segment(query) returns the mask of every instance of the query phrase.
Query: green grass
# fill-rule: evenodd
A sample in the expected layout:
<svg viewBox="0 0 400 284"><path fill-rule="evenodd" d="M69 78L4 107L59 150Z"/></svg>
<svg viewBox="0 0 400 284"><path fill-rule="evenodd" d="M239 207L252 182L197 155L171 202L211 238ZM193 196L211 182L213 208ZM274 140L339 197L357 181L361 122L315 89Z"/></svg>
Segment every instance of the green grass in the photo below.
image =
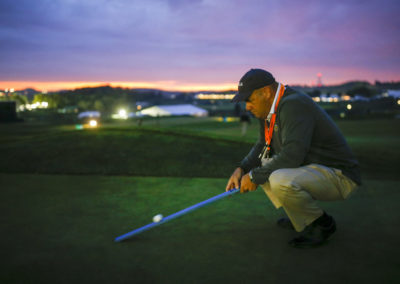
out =
<svg viewBox="0 0 400 284"><path fill-rule="evenodd" d="M399 192L400 120L383 120L337 121L361 164L364 184L356 195L344 202L322 203L323 208L335 217L338 223L338 230L328 245L314 250L294 250L286 244L293 235L276 227L274 222L285 213L275 210L262 191L226 198L140 235L129 241L117 244L112 241L115 237L147 224L155 214L161 213L165 216L221 193L232 170L248 151L258 135L258 124L253 121L246 137L240 136L240 124L236 122L224 123L211 119L170 118L158 120L146 120L141 128L130 122L104 125L98 129L77 131L71 126L24 123L0 125L0 236L2 257L0 283L319 283L397 283L400 276L398 265L399 213L398 208Z"/></svg>
<svg viewBox="0 0 400 284"><path fill-rule="evenodd" d="M349 144L359 161L363 176L378 179L399 179L400 177L397 173L400 169L398 161L400 154L400 120L390 119L380 119L370 120L341 120L335 121L345 136ZM250 143L254 143L258 137L259 126L258 122L254 120L250 126L247 134L243 138L241 135L241 126L239 122L222 123L210 118L197 119L191 118L182 119L174 118L176 119L166 120L159 124L157 129L175 131L182 133L212 137L216 139L226 139L232 141L238 141ZM153 124L149 123L146 128L154 129Z"/></svg>
<svg viewBox="0 0 400 284"><path fill-rule="evenodd" d="M0 174L0 223L2 260L0 278L0 283L345 283L396 283L400 276L398 265L399 214L397 201L400 197L399 182L379 182L367 179L366 186L346 202L324 203L324 208L338 219L338 231L327 246L311 250L301 250L291 249L286 242L293 237L292 233L275 227L275 221L284 212L275 210L261 190L243 195L238 194L222 200L146 232L126 242L114 243L113 239L117 236L149 223L155 214L161 213L165 216L220 193L225 184L226 179L180 178L165 178Z"/></svg>
<svg viewBox="0 0 400 284"><path fill-rule="evenodd" d="M149 129L142 129L131 127L127 129L121 128L103 128L78 131L63 127L47 129L44 125L40 130L35 132L28 130L24 131L10 130L11 134L0 140L0 153L3 158L0 162L0 172L17 173L87 174L154 176L219 177L228 175L249 149L251 145L241 142L235 142L187 134L170 133Z"/></svg>
<svg viewBox="0 0 400 284"><path fill-rule="evenodd" d="M157 120L147 120L142 128L133 123L106 124L97 129L75 130L73 126L61 126L26 124L16 124L0 125L0 156L0 172L15 173L89 174L155 176L196 177L226 177L248 152L258 136L258 122L253 121L246 136L240 136L240 122L219 122L212 118L168 118ZM400 157L400 120L342 120L337 122L359 161L363 176L378 179L399 179L398 157Z"/></svg>

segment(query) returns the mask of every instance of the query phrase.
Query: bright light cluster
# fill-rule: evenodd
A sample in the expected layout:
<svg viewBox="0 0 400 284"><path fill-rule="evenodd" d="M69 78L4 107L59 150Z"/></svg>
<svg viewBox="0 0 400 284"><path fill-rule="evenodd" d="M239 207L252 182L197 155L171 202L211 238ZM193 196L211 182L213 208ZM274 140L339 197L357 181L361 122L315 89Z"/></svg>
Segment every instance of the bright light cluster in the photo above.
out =
<svg viewBox="0 0 400 284"><path fill-rule="evenodd" d="M44 102L46 101L42 102L37 102L33 104L29 104L21 105L19 106L19 110L23 111L25 110L29 110L40 109L44 109L48 108L48 102Z"/></svg>
<svg viewBox="0 0 400 284"><path fill-rule="evenodd" d="M117 112L119 113L113 114L112 113L112 118L115 119L126 119L124 120L128 119L128 114L127 110L123 109L121 109Z"/></svg>
<svg viewBox="0 0 400 284"><path fill-rule="evenodd" d="M346 95L339 96L327 96L313 97L312 99L316 102L330 102L330 103L342 101L350 101L351 99L351 97L347 95Z"/></svg>
<svg viewBox="0 0 400 284"><path fill-rule="evenodd" d="M196 95L196 99L205 100L231 100L236 95L234 94L201 94L203 93Z"/></svg>

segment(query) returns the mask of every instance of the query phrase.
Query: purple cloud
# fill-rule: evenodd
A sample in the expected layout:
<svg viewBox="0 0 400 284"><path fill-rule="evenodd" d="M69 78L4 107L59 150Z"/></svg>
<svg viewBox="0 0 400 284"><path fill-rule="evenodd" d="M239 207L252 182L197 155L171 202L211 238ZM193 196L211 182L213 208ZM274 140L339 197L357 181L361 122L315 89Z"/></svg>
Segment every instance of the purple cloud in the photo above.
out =
<svg viewBox="0 0 400 284"><path fill-rule="evenodd" d="M395 0L367 1L352 0L346 1L309 1L213 0L195 1L173 0L166 1L90 0L86 1L68 0L2 0L0 4L0 60L5 68L0 69L0 81L14 80L105 81L149 81L172 80L197 83L235 82L250 67L267 68L283 80L294 83L308 83L320 71L328 81L345 81L350 79L385 80L400 79L400 65L399 42L400 21L397 14L399 4Z"/></svg>

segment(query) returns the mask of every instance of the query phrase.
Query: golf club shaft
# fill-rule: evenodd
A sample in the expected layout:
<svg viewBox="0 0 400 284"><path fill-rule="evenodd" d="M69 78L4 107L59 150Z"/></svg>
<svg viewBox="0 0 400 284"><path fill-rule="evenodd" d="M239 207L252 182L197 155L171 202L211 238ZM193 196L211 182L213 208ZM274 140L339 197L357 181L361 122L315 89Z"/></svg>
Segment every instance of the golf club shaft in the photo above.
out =
<svg viewBox="0 0 400 284"><path fill-rule="evenodd" d="M197 209L230 195L234 194L240 191L240 189L234 189L230 190L203 201L187 208L177 212L164 218L159 222L155 223L155 222L149 224L120 236L114 239L115 242L119 242L141 233L155 227L167 222L178 217L186 214Z"/></svg>

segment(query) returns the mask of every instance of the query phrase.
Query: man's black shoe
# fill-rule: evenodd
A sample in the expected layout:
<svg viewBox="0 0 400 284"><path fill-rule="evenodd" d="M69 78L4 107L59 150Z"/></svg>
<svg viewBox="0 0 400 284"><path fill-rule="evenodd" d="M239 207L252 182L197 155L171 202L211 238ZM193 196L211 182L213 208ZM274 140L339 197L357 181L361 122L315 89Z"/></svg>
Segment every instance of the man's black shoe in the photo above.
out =
<svg viewBox="0 0 400 284"><path fill-rule="evenodd" d="M295 230L293 225L289 218L280 218L279 220L278 218L277 225L282 228L291 230Z"/></svg>
<svg viewBox="0 0 400 284"><path fill-rule="evenodd" d="M329 238L336 230L336 223L332 216L328 216L331 220L330 224L325 226L320 225L315 221L306 227L303 232L301 232L299 236L293 239L288 243L295 248L310 248L317 247L325 243Z"/></svg>

